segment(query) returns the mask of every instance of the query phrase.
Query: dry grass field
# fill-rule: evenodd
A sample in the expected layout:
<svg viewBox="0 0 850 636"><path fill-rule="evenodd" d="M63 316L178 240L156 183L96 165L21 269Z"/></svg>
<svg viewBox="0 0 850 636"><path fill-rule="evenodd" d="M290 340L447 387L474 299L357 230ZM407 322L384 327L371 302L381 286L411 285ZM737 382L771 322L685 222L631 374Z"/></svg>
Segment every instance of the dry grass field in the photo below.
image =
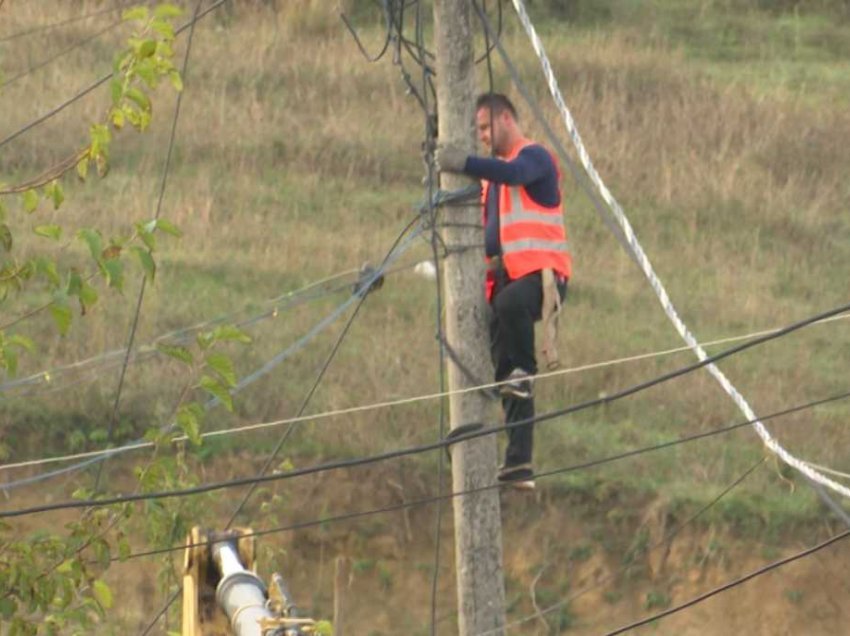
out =
<svg viewBox="0 0 850 636"><path fill-rule="evenodd" d="M818 2L810 12L766 2L599 2L533 3L532 7L563 92L599 173L617 198L685 322L703 343L777 328L848 302L850 257L850 83L840 70L850 56L850 22L841 2ZM182 229L181 239L160 239L156 282L146 287L135 342L143 346L170 332L221 317L237 322L261 317L245 327L254 344L230 350L243 379L286 350L346 300L362 263L378 264L423 199L422 114L390 56L368 64L339 18L340 9L351 14L368 49L377 51L383 40L379 14L365 2L321 0L236 1L197 24L161 214ZM800 478L768 461L674 543L665 559L639 553L668 527L710 501L766 452L754 432L744 430L541 481L537 500L505 500L506 583L512 621L526 617L637 559L631 574L517 628L517 633L599 633L824 538L839 527ZM646 281L594 210L588 197L568 175L563 184L575 272L559 333L566 372L538 382L538 410L553 410L615 392L692 362L687 351L623 360L682 346ZM8 462L100 447L115 398L121 359L98 357L126 345L142 277L130 265L123 293L103 289L97 306L60 338L47 315L38 315L21 327L39 346L22 361L19 378L51 368L53 381L8 388L0 397L0 439ZM435 510L423 509L268 536L263 542L307 611L329 618L334 558L352 557L355 575L349 599L355 634L428 634ZM305 412L310 414L439 392L435 285L406 267L431 256L427 237L412 241L381 289L368 297ZM743 418L714 380L699 371L617 402L539 425L538 469L551 470L739 422ZM69 238L78 227L96 226L109 236L152 216L157 206L176 95L165 85L154 96L154 124L142 135L127 129L116 136L107 177L65 181L66 202L57 212L42 206L32 217L11 210L23 254L48 249L69 263L85 251L75 240L59 246L29 234L35 224L62 223ZM850 322L839 320L812 327L723 361L721 367L760 415L847 391ZM436 454L270 486L246 510L242 523L265 528L427 497L436 490ZM760 627L728 599L659 626L659 633L834 633L846 616L837 578L844 556L814 561L741 596L741 603L769 602L777 622ZM437 439L439 402L432 399L301 423L279 458L299 466L397 449ZM0 88L0 139L56 106L107 72L128 30L118 27ZM11 78L111 24L117 12L4 42L3 35L111 6L96 0L8 0L0 5L0 70ZM295 416L351 310L237 395L234 413L211 410L206 428L223 429ZM110 99L104 86L0 148L0 182L19 183L81 146ZM179 391L181 368L166 358L147 357L128 368L120 404L119 441L133 440L170 415ZM850 467L846 401L772 420L768 428L796 455L840 470ZM205 442L196 463L198 482L253 475L284 431L280 426ZM138 628L163 599L150 561L114 566L117 606L103 634ZM504 43L563 144L569 141L510 3L505 3ZM455 632L450 517L444 520L437 634ZM90 471L10 493L3 508L65 497L91 479ZM199 504L202 526L222 524L242 493L225 490ZM494 55L494 87L514 95L530 135L542 139L542 130ZM140 451L109 463L115 491L129 491ZM36 289L0 306L4 321L46 301ZM322 296L288 307L286 294L327 279ZM0 471L5 482L39 471ZM65 365L92 358L86 369L63 371ZM479 89L489 86L486 65L480 64ZM180 38L176 58L182 64L187 38ZM29 530L50 521L44 516L27 521Z"/></svg>

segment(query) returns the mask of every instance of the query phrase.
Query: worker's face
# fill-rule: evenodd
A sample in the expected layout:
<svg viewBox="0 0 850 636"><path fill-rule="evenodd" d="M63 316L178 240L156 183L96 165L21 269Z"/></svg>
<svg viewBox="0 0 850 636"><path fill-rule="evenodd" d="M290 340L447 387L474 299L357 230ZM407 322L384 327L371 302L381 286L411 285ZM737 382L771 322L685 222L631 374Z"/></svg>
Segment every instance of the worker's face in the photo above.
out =
<svg viewBox="0 0 850 636"><path fill-rule="evenodd" d="M502 156L508 151L507 144L507 122L508 112L494 113L491 120L491 110L487 106L478 110L476 114L476 122L479 140L488 151L492 150L497 156Z"/></svg>

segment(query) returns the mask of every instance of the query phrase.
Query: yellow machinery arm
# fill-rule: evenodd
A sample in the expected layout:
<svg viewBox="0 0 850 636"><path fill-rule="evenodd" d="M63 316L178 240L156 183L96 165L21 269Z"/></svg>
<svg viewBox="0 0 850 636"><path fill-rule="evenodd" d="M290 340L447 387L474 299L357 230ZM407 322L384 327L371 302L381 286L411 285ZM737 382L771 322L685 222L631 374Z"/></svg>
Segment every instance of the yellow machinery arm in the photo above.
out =
<svg viewBox="0 0 850 636"><path fill-rule="evenodd" d="M205 531L195 526L187 537L184 561L182 636L298 636L315 633L315 620L307 618L298 618L296 609L280 575L275 573L268 588L256 573L254 537L249 529L236 529L219 533Z"/></svg>

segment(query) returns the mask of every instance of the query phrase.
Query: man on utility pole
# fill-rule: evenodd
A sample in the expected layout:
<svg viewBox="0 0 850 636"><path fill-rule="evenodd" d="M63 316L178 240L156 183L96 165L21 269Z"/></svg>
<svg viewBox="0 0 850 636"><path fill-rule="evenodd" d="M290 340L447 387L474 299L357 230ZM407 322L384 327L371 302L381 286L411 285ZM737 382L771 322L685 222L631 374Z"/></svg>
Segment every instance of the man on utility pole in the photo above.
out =
<svg viewBox="0 0 850 636"><path fill-rule="evenodd" d="M458 598L459 634L465 636L487 632L499 633L505 622L505 611L499 495L496 488L453 498ZM471 33L470 4L467 0L435 0L434 7L436 40L437 92L440 143L463 149L473 154L476 147L474 58ZM458 249L446 259L443 275L446 298L446 338L468 373L483 382L492 375L487 334L487 310L484 294L485 261L480 250ZM497 463L497 443L494 436L484 436L452 446L453 493L468 491L494 484ZM455 393L475 383L453 362L449 362L448 373L452 430L463 424L488 421L489 407L483 392ZM445 238L448 248L480 244L480 208L477 200L465 205L451 207L453 226L446 229ZM441 177L441 186L447 190L459 189L470 184L468 176L446 174Z"/></svg>

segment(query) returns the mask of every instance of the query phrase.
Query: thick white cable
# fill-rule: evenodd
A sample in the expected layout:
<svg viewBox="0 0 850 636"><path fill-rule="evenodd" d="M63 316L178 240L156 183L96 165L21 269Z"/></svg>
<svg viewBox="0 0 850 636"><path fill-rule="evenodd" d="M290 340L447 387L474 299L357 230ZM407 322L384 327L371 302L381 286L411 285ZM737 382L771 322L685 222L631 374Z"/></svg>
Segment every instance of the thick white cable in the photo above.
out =
<svg viewBox="0 0 850 636"><path fill-rule="evenodd" d="M850 479L850 473L840 471L833 469L811 462L806 461L805 463L809 466L813 468L834 476L846 479Z"/></svg>
<svg viewBox="0 0 850 636"><path fill-rule="evenodd" d="M448 397L454 395L498 387L510 380L495 382L449 391L426 394L393 400L349 407L291 418L258 423L237 427L202 433L201 438L221 437L311 420L317 420ZM690 351L690 347L685 346L619 358L533 375L535 381L562 375L571 374ZM105 449L52 457L28 460L0 465L0 472L9 469L32 467L154 447L152 442L138 442L112 449ZM703 343L703 347L726 344L772 334L782 329L776 328L737 336L727 337ZM812 324L822 324L850 318L850 314L843 314L821 320ZM174 443L188 441L186 435L173 439Z"/></svg>
<svg viewBox="0 0 850 636"><path fill-rule="evenodd" d="M566 127L583 167L614 215L623 232L629 247L659 300L665 313L679 334L701 362L709 356L681 319L637 238L621 207L598 174L582 141L572 116L565 103L550 63L535 29L531 22L522 0L512 0L513 5L539 59L551 94L564 120ZM747 401L716 365L710 362L705 367L732 399L748 420L754 420L753 427L765 445L786 463L816 482L850 498L850 488L830 479L784 449L757 417Z"/></svg>

